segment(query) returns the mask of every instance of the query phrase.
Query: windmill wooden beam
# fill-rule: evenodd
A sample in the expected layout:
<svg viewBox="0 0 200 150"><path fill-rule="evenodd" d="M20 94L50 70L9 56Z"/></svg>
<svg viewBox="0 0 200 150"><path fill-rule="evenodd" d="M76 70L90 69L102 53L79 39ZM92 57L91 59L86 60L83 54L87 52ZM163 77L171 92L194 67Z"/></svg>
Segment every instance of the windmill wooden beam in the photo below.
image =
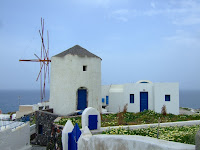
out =
<svg viewBox="0 0 200 150"><path fill-rule="evenodd" d="M45 48L44 37L43 38L44 32L44 19L41 18L41 30L39 30L39 32L41 39L41 54L39 58L35 53L34 55L38 58L36 59L21 59L18 61L33 62L40 62L40 70L38 75L36 79L37 82L40 76L40 87L41 89L40 88L41 94L41 103L43 100L44 97L45 99L45 85L47 84L45 84L47 76L48 73L48 79L49 77L49 65L51 61L49 58L49 34L47 30L47 49ZM43 72L43 77L42 75Z"/></svg>

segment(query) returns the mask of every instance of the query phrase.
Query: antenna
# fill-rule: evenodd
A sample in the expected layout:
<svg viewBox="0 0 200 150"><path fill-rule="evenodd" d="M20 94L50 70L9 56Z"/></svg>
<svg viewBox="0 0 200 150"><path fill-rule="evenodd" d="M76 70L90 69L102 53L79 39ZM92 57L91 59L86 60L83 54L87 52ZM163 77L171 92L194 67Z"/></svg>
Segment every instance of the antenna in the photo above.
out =
<svg viewBox="0 0 200 150"><path fill-rule="evenodd" d="M19 61L36 62L40 62L40 70L38 75L36 79L37 82L40 77L40 87L41 103L45 97L45 88L46 84L45 84L47 76L48 73L48 80L49 78L49 65L51 61L49 58L49 34L47 29L47 49L46 49L44 41L44 19L41 18L41 30L39 30L39 32L41 39L41 51L40 58L38 55L34 54L37 59L31 59L23 60L19 60ZM42 74L43 72L43 76Z"/></svg>

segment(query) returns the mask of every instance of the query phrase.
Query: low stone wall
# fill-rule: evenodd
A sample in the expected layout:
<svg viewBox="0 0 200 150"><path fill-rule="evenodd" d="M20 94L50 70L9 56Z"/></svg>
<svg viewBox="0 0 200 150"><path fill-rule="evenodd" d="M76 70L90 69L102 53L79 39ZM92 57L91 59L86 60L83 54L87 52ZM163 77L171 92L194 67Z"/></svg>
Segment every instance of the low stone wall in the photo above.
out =
<svg viewBox="0 0 200 150"><path fill-rule="evenodd" d="M184 144L175 142L171 142L163 140L148 137L133 135L100 135L88 136L88 134L84 136L84 134L79 138L78 145L78 150L125 150L195 150L195 145Z"/></svg>

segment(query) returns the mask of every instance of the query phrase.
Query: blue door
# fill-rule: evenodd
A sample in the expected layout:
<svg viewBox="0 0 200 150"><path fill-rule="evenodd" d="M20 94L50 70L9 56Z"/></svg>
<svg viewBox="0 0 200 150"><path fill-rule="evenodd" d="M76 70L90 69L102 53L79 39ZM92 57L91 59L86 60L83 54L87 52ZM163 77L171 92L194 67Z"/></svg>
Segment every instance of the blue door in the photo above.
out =
<svg viewBox="0 0 200 150"><path fill-rule="evenodd" d="M68 133L68 150L77 150L77 143L79 138L81 134L81 132L77 123L76 124L72 132Z"/></svg>
<svg viewBox="0 0 200 150"><path fill-rule="evenodd" d="M88 127L90 130L94 130L97 129L98 117L97 115L89 115L88 118L88 125L89 123Z"/></svg>
<svg viewBox="0 0 200 150"><path fill-rule="evenodd" d="M148 110L148 92L140 92L140 112L145 111L143 110Z"/></svg>
<svg viewBox="0 0 200 150"><path fill-rule="evenodd" d="M83 109L87 108L87 90L85 89L79 89L78 92L78 101L77 110L85 110Z"/></svg>

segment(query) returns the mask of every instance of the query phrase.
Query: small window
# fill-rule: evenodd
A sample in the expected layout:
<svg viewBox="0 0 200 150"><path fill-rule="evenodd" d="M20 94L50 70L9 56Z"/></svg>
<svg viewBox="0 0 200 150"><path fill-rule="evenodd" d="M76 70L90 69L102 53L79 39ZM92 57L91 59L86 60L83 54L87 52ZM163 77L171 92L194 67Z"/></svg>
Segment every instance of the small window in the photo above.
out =
<svg viewBox="0 0 200 150"><path fill-rule="evenodd" d="M39 125L38 128L38 134L43 134L43 125Z"/></svg>
<svg viewBox="0 0 200 150"><path fill-rule="evenodd" d="M102 103L106 102L105 101L104 97L103 99L102 97Z"/></svg>
<svg viewBox="0 0 200 150"><path fill-rule="evenodd" d="M134 94L130 94L130 103L134 103Z"/></svg>
<svg viewBox="0 0 200 150"><path fill-rule="evenodd" d="M106 96L106 105L110 104L109 103L109 96Z"/></svg>
<svg viewBox="0 0 200 150"><path fill-rule="evenodd" d="M83 66L83 71L87 71L87 66Z"/></svg>
<svg viewBox="0 0 200 150"><path fill-rule="evenodd" d="M170 101L170 95L165 95L165 101Z"/></svg>

